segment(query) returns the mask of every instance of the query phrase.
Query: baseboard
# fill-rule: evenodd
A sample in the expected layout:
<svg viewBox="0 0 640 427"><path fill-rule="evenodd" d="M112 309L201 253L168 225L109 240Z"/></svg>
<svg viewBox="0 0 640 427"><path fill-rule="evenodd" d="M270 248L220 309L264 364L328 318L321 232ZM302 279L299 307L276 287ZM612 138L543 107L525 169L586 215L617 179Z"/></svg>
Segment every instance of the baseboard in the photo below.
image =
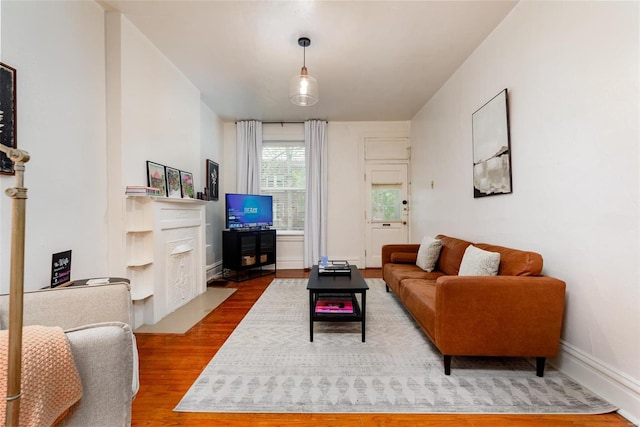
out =
<svg viewBox="0 0 640 427"><path fill-rule="evenodd" d="M565 342L561 342L559 356L548 362L559 370L585 386L619 408L618 413L636 425L640 422L640 382L626 374L618 371L607 364Z"/></svg>
<svg viewBox="0 0 640 427"><path fill-rule="evenodd" d="M304 269L303 265L304 263L302 258L296 257L277 257L277 270L296 269Z"/></svg>
<svg viewBox="0 0 640 427"><path fill-rule="evenodd" d="M304 259L297 257L278 257L277 262L277 270L298 269L304 269ZM355 265L359 267L362 264L359 259L346 259L350 265ZM336 257L332 257L331 259L344 260L345 258Z"/></svg>
<svg viewBox="0 0 640 427"><path fill-rule="evenodd" d="M206 279L207 283L218 277L222 276L222 262L221 260L219 261L214 263L206 266Z"/></svg>

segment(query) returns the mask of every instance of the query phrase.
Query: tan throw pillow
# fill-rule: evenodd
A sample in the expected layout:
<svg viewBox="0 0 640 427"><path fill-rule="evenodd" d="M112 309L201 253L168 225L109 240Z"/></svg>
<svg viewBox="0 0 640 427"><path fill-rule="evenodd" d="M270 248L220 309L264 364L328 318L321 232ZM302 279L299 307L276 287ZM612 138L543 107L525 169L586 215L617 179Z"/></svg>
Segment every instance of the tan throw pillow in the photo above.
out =
<svg viewBox="0 0 640 427"><path fill-rule="evenodd" d="M442 244L440 240L429 237L424 237L421 243L417 254L416 265L423 270L427 272L432 272L434 269L442 247Z"/></svg>
<svg viewBox="0 0 640 427"><path fill-rule="evenodd" d="M498 273L500 261L500 253L485 251L470 244L465 251L459 270L459 276L494 276Z"/></svg>

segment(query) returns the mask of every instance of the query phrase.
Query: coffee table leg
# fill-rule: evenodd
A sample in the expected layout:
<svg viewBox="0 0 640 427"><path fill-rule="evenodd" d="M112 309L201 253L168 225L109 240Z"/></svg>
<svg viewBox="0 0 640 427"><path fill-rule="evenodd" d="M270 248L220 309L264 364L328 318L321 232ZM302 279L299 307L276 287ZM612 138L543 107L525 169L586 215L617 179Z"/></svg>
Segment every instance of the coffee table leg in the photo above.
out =
<svg viewBox="0 0 640 427"><path fill-rule="evenodd" d="M366 290L362 292L362 342L365 342L365 327L366 307Z"/></svg>
<svg viewBox="0 0 640 427"><path fill-rule="evenodd" d="M313 322L314 308L314 304L313 291L309 290L309 304L310 310L309 315L310 313L310 342L313 342Z"/></svg>

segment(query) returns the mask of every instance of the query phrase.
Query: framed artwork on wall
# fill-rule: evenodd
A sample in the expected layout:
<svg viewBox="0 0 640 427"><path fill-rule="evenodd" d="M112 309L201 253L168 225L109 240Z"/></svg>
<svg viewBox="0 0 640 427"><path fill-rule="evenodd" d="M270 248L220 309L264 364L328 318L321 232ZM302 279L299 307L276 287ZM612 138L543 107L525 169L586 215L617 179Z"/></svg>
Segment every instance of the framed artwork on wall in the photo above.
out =
<svg viewBox="0 0 640 427"><path fill-rule="evenodd" d="M167 196L170 198L181 198L182 196L180 170L167 166L165 168L166 176Z"/></svg>
<svg viewBox="0 0 640 427"><path fill-rule="evenodd" d="M147 161L147 183L148 187L156 188L160 190L160 196L167 196L167 189L165 173L165 167L162 165L151 161Z"/></svg>
<svg viewBox="0 0 640 427"><path fill-rule="evenodd" d="M193 183L193 176L191 172L180 171L180 177L182 193L182 197L185 198L194 199L195 195Z"/></svg>
<svg viewBox="0 0 640 427"><path fill-rule="evenodd" d="M219 166L217 163L210 160L207 160L206 168L207 172L207 180L206 187L207 185L208 196L209 200L218 200L219 194Z"/></svg>
<svg viewBox="0 0 640 427"><path fill-rule="evenodd" d="M16 117L17 113L16 108L16 70L0 61L0 143L8 147L17 148L16 129ZM0 174L12 175L15 173L14 168L14 164L4 153L0 152Z"/></svg>
<svg viewBox="0 0 640 427"><path fill-rule="evenodd" d="M494 195L512 193L512 180L508 113L507 88L498 94L472 114L473 164L473 176L474 198L484 197Z"/></svg>

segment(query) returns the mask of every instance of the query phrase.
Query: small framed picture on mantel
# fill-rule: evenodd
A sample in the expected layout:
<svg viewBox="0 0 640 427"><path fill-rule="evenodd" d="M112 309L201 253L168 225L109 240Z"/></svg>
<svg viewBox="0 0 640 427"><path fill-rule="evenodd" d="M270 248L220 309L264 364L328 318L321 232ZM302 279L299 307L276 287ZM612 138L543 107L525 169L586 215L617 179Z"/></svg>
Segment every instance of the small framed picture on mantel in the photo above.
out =
<svg viewBox="0 0 640 427"><path fill-rule="evenodd" d="M167 166L165 168L166 172L167 188L167 196L170 198L182 198L180 171L177 169Z"/></svg>
<svg viewBox="0 0 640 427"><path fill-rule="evenodd" d="M159 190L159 196L166 197L167 195L167 186L165 174L165 166L151 161L147 161L147 183L148 187L155 188Z"/></svg>
<svg viewBox="0 0 640 427"><path fill-rule="evenodd" d="M182 192L182 197L188 199L195 199L195 192L193 184L193 176L191 172L180 171L180 176Z"/></svg>

